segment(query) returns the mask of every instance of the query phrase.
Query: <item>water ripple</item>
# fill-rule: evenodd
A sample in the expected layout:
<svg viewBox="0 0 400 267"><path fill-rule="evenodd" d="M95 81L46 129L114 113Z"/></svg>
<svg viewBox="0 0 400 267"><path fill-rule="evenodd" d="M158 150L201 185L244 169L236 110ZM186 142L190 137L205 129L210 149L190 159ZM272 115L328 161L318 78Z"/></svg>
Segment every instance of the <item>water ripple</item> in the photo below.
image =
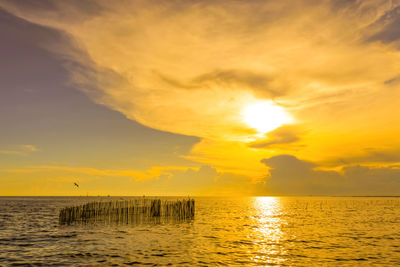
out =
<svg viewBox="0 0 400 267"><path fill-rule="evenodd" d="M114 266L126 265L173 266L179 265L186 266L245 266L275 265L279 266L308 265L396 265L400 263L400 233L398 229L400 221L400 198L395 198L240 198L196 198L196 214L194 220L186 222L165 222L131 225L93 225L59 226L57 215L60 208L88 201L88 198L62 198L53 197L25 198L0 197L0 266L41 266L95 266L99 265Z"/></svg>

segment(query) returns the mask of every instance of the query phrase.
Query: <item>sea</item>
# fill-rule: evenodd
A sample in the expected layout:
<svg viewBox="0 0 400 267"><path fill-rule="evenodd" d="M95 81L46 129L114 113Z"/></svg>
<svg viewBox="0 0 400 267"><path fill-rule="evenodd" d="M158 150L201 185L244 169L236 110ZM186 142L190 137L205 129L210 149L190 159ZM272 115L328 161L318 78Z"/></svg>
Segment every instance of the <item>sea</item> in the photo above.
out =
<svg viewBox="0 0 400 267"><path fill-rule="evenodd" d="M400 198L392 197L201 197L195 198L196 209L194 218L180 221L174 220L153 221L128 224L87 224L59 225L58 216L61 208L91 201L129 199L133 197L0 197L0 266L196 266L378 266L400 266Z"/></svg>

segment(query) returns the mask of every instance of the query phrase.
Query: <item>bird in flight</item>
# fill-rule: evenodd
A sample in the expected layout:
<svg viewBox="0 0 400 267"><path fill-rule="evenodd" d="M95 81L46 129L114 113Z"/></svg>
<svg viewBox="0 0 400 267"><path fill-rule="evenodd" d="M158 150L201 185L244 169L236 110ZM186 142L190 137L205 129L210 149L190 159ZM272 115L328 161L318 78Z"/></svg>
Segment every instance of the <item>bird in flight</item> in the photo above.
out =
<svg viewBox="0 0 400 267"><path fill-rule="evenodd" d="M79 185L75 182L74 181L74 185L79 188Z"/></svg>

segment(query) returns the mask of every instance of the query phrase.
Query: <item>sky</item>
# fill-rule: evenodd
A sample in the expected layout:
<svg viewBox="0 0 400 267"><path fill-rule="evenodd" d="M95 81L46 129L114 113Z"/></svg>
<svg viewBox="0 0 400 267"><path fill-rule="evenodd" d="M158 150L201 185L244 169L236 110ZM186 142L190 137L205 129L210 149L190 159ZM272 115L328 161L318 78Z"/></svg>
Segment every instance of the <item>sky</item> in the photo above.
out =
<svg viewBox="0 0 400 267"><path fill-rule="evenodd" d="M94 1L86 0L56 1L54 0L0 1L0 195L400 195L400 1L366 0L244 1L234 0L212 1Z"/></svg>

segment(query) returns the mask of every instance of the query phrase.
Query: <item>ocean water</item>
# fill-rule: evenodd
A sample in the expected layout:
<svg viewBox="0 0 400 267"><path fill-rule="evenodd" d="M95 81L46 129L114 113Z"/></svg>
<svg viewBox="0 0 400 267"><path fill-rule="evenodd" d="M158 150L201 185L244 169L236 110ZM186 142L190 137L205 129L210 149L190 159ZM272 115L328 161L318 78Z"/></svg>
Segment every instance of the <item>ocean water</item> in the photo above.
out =
<svg viewBox="0 0 400 267"><path fill-rule="evenodd" d="M243 198L196 198L196 212L194 220L153 222L124 225L78 225L62 226L58 225L58 212L62 207L99 199L94 197L0 197L0 266L20 265L91 266L111 265L190 266L260 266L264 265L291 266L301 266L320 265L335 266L400 265L400 198L356 197L265 197Z"/></svg>

